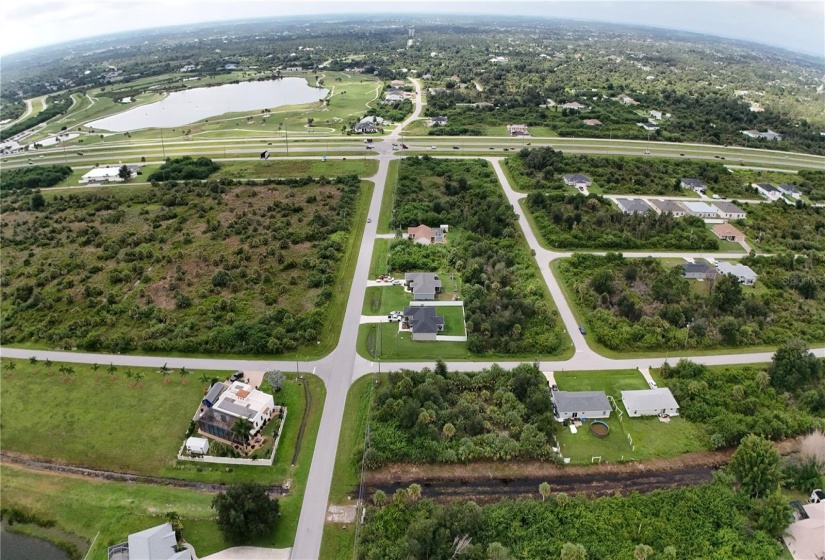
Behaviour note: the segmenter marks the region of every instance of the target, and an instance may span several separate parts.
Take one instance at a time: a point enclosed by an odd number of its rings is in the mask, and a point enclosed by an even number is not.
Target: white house
[[[648,132],[655,131],[659,129],[658,125],[651,122],[643,122],[641,123],[637,123],[637,125],[643,128]]]
[[[757,278],[757,274],[748,266],[737,263],[731,263],[723,261],[719,261],[716,265],[717,271],[721,274],[730,274],[736,277],[742,284],[749,285],[753,285]]]
[[[690,215],[699,217],[705,219],[709,219],[718,218],[718,210],[712,205],[705,202],[691,202],[682,202]]]
[[[718,201],[711,203],[717,210],[718,216],[726,220],[745,219],[746,217],[746,212],[733,203],[725,201]]]
[[[670,213],[675,217],[682,217],[686,215],[687,209],[682,204],[677,201],[667,199],[663,200],[648,200],[650,204],[658,214],[666,213]]]
[[[567,419],[602,418],[607,418],[610,416],[611,406],[604,391],[580,391],[574,392],[553,390],[552,395],[556,419],[560,421]]]
[[[178,552],[174,551],[178,541],[171,523],[167,523],[129,535],[128,542],[121,543],[108,548],[108,560],[192,560],[192,552],[188,549]]]
[[[652,209],[651,206],[647,204],[644,199],[624,199],[620,198],[614,200],[624,214],[643,214]]]
[[[529,136],[528,126],[523,124],[514,124],[506,126],[508,133],[512,136]]]
[[[656,416],[660,414],[665,414],[671,416],[677,416],[679,413],[679,407],[669,388],[655,388],[657,389],[639,390],[633,390],[621,391],[621,397],[629,417],[650,416]]]
[[[106,181],[115,181],[120,182],[124,180],[119,176],[120,168],[123,166],[114,166],[110,167],[101,167],[95,168],[83,175],[79,181],[81,183],[98,183]],[[126,166],[130,173],[130,178],[134,177],[139,166]]]
[[[234,381],[231,386],[220,394],[213,406],[205,406],[201,408],[197,417],[200,432],[204,435],[218,438],[228,441],[237,441],[237,436],[232,429],[236,421],[241,418],[248,420],[250,424],[249,436],[253,436],[261,430],[272,417],[280,412],[280,408],[276,407],[272,396],[240,381]]]
[[[574,101],[575,102],[570,102],[562,104],[562,109],[569,109],[579,111],[588,109],[588,106]]]
[[[579,189],[588,188],[592,184],[592,180],[588,176],[581,174],[567,174],[563,176],[563,180],[567,185],[574,186]]]
[[[638,101],[635,100],[629,96],[625,94],[620,94],[616,99],[620,101],[626,105],[637,105]]]
[[[770,200],[775,201],[782,197],[782,192],[775,187],[770,184],[766,183],[753,183],[753,188],[755,188],[760,195]]]
[[[209,441],[207,438],[193,437],[188,437],[185,443],[186,448],[188,453],[195,455],[204,455],[208,453],[209,447]]]
[[[809,503],[797,507],[794,517],[794,521],[786,530],[783,537],[785,544],[794,560],[805,560],[825,558],[825,518],[825,502]]]
[[[693,178],[681,178],[680,183],[681,188],[687,188],[695,191],[696,192],[704,192],[707,188],[707,184],[699,179]]]
[[[776,188],[781,192],[786,195],[790,196],[795,199],[799,199],[802,194],[801,190],[796,185],[788,184],[779,184]]]
[[[650,110],[648,114],[649,114],[649,117],[657,120],[661,120],[663,115],[661,111],[654,110]]]

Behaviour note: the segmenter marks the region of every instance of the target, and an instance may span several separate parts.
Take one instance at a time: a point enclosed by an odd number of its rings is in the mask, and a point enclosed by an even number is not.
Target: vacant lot
[[[35,207],[27,195],[7,198],[2,215],[3,331],[4,343],[31,343],[53,347],[124,352],[132,350],[148,351],[253,354],[279,354],[303,347],[326,348],[337,335],[340,322],[331,319],[342,312],[355,259],[348,258],[355,252],[364,223],[355,217],[366,213],[370,188],[352,176],[324,183],[293,179],[290,184],[224,187],[215,182],[180,183],[130,189],[99,189],[81,194],[55,195]]]
[[[223,162],[219,171],[212,176],[215,179],[277,178],[282,177],[312,177],[316,179],[320,177],[336,177],[348,175],[357,175],[362,178],[376,174],[378,165],[377,161],[352,158],[346,161],[339,159],[330,159],[323,162],[320,157],[315,160],[298,160],[290,161],[274,160],[262,161],[237,161]]]

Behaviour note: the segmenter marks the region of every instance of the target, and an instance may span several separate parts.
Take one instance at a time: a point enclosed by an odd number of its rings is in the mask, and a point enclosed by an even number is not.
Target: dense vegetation
[[[738,220],[733,223],[738,227],[764,251],[791,251],[795,252],[812,251],[825,252],[825,207],[806,205],[800,202],[795,205],[790,205],[781,200],[774,203],[754,204],[744,205],[749,217],[745,220]]]
[[[652,211],[642,214],[625,214],[611,201],[595,194],[531,193],[526,197],[526,208],[532,215],[545,246],[561,249],[651,249],[716,251],[719,247],[718,239],[709,231],[702,219],[694,216],[676,218],[670,213],[657,214]]]
[[[733,276],[725,275],[701,283],[683,278],[683,269],[678,266],[668,268],[660,261],[650,258],[629,260],[620,254],[610,253],[604,256],[577,254],[558,263],[558,271],[576,305],[584,312],[591,336],[608,348],[619,351],[726,347],[782,344],[804,332],[811,341],[825,341],[825,292],[815,284],[825,271],[825,264],[818,255],[812,260],[801,256],[747,257],[741,260],[755,270],[761,290],[743,286]]]
[[[370,444],[365,459],[368,468],[375,468],[390,462],[430,463],[435,462],[467,462],[478,460],[550,459],[553,455],[549,442],[555,427],[549,388],[543,374],[533,365],[522,365],[508,371],[496,366],[478,373],[448,372],[443,362],[439,362],[434,371],[426,369],[420,372],[404,371],[384,379],[378,389],[371,412]]]
[[[184,156],[179,158],[167,158],[166,162],[159,167],[156,171],[149,175],[148,180],[153,182],[176,181],[198,179],[206,179],[213,173],[220,169],[220,165],[206,157],[193,158],[190,156]]]
[[[592,179],[594,186],[609,194],[633,194],[682,195],[686,194],[680,185],[681,178],[697,178],[707,183],[710,190],[729,197],[753,198],[754,193],[752,189],[724,167],[721,163],[665,158],[643,158],[627,157],[615,158],[585,155],[565,155],[548,147],[520,150],[517,155],[506,159],[505,163],[519,190],[548,190],[559,191],[570,188],[563,183],[562,175],[572,173],[584,173]]]
[[[374,102],[374,106],[367,111],[366,115],[380,117],[391,122],[402,122],[413,110],[413,103],[410,99],[405,99],[396,104],[383,104],[378,101]]]
[[[0,140],[5,140],[61,114],[68,110],[72,106],[72,101],[69,95],[65,94],[47,96],[46,102],[47,106],[44,110],[37,114],[27,118],[0,131]]]
[[[414,270],[456,270],[461,276],[469,351],[476,353],[487,352],[549,354],[561,350],[563,337],[556,310],[548,306],[542,281],[517,227],[515,213],[503,194],[489,165],[483,160],[438,160],[425,156],[404,159],[400,164],[392,227],[403,229],[421,224],[451,226],[446,248],[435,248],[432,252],[399,244],[391,246],[390,266],[394,271],[404,272]],[[406,255],[416,252],[418,260],[402,260],[396,249]],[[446,265],[436,259],[444,255]]]
[[[14,191],[25,189],[34,189],[51,187],[59,183],[72,174],[72,168],[67,165],[41,165],[16,168],[5,170],[0,175],[0,190],[5,192]]]
[[[719,476],[713,483],[695,487],[592,499],[558,493],[545,500],[507,500],[479,508],[474,502],[437,504],[428,499],[416,499],[416,493],[398,489],[389,506],[368,509],[368,521],[361,534],[358,557],[365,560],[398,560],[412,558],[453,559],[459,542],[463,542],[461,558],[471,560],[492,559],[585,558],[561,554],[566,543],[582,545],[588,560],[630,560],[642,558],[747,558],[753,560],[774,560],[780,554],[780,546],[767,531],[760,516],[762,502],[733,489],[727,476]],[[647,550],[644,545],[652,549],[640,557],[636,552]]]
[[[136,189],[98,189],[88,193],[53,196],[40,211],[30,211],[30,197],[17,195],[6,198],[2,208],[2,336],[6,342],[34,341],[64,348],[125,352],[131,350],[154,351],[278,353],[317,342],[322,329],[328,328],[325,319],[360,194],[360,180],[353,176],[316,184],[304,179],[284,180],[278,186],[228,187],[214,181],[172,182]]]
[[[737,445],[746,434],[753,433],[774,440],[780,440],[809,432],[815,426],[822,425],[825,408],[825,391],[821,377],[794,392],[798,397],[788,400],[783,389],[774,388],[775,381],[763,367],[745,366],[732,366],[711,368],[682,359],[676,366],[665,364],[661,369],[662,374],[680,406],[680,412],[687,420],[705,425],[709,434],[709,441],[712,448],[723,448]]]

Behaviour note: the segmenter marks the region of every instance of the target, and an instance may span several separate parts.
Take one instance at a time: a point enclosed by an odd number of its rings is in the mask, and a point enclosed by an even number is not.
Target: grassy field
[[[366,376],[361,378],[350,387],[347,397],[345,408],[349,413],[344,416],[339,439],[329,499],[330,503],[338,505],[354,505],[357,498],[357,491],[360,480],[360,471],[353,458],[357,450],[363,449],[367,417],[372,394],[374,376]],[[334,560],[351,558],[354,544],[354,534],[353,527],[327,523],[324,529],[320,558]]]
[[[656,457],[667,457],[706,449],[702,428],[679,417],[672,417],[669,423],[662,423],[655,417],[629,418],[621,400],[621,391],[647,389],[648,385],[638,370],[617,370],[610,371],[556,372],[555,378],[560,390],[571,391],[586,391],[601,390],[613,398],[624,414],[621,420],[615,410],[608,419],[602,419],[610,428],[609,436],[599,439],[589,432],[589,424],[584,424],[575,435],[566,427],[560,427],[557,437],[564,457],[569,457],[573,463],[590,463],[593,457],[601,457],[602,461],[615,462],[625,460],[641,460]],[[632,439],[632,446],[628,438],[628,433]]]
[[[487,360],[491,357],[470,354],[466,347],[466,342],[413,341],[409,332],[399,333],[397,323],[360,325],[357,342],[357,350],[360,355],[370,360],[376,359],[370,352],[369,347],[376,348],[380,355],[380,359],[392,361],[417,360],[435,360],[439,358],[446,360]]]
[[[370,268],[370,279],[373,279],[380,275],[389,273],[388,266],[388,251],[391,240],[385,239],[375,239]]]
[[[441,306],[436,308],[437,314],[444,316],[445,320],[444,329],[442,332],[443,335],[454,336],[462,336],[466,334],[465,327],[463,307],[455,306]]]
[[[362,314],[367,315],[384,315],[388,314],[392,311],[398,311],[403,310],[403,307],[409,305],[411,300],[411,293],[405,291],[403,286],[394,286],[378,287],[367,287],[363,307]]]
[[[223,163],[220,170],[210,178],[217,179],[225,178],[234,179],[281,177],[305,177],[309,176],[316,178],[323,176],[327,178],[354,174],[362,177],[374,175],[378,167],[378,161],[372,160],[350,159],[346,161],[338,159],[331,159],[327,161],[321,161],[319,156],[319,160],[300,160],[286,161],[282,160],[234,161]]]
[[[384,189],[377,226],[377,234],[390,233],[390,222],[392,217],[395,199],[395,189],[398,179],[399,160],[394,160],[390,162],[386,183]]]

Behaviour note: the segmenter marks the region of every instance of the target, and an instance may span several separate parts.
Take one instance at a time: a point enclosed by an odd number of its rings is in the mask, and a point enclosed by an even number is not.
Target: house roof
[[[712,228],[712,232],[716,235],[720,237],[728,237],[733,236],[740,237],[744,237],[743,233],[733,226],[727,223],[717,224]]]
[[[236,380],[227,391],[223,392],[217,402],[212,409],[229,414],[236,417],[243,417],[249,419],[255,418],[259,414],[264,414],[274,408],[274,400],[272,396],[256,389],[251,386]]]
[[[580,391],[576,392],[562,391],[553,391],[552,393],[556,408],[559,414],[576,412],[580,413],[604,411],[611,411],[611,406],[604,391]]]
[[[790,184],[782,184],[777,187],[779,190],[788,193],[796,193],[801,194],[801,190],[796,185]]]
[[[707,274],[715,271],[715,269],[708,263],[704,261],[693,263],[685,263],[680,265],[683,269],[685,275],[690,274]]]
[[[682,178],[680,183],[690,188],[705,188],[707,187],[706,183],[698,179],[694,178]]]
[[[657,389],[637,390],[631,390],[621,391],[621,398],[627,410],[662,409],[669,409],[678,408],[678,405],[669,388],[655,388]]]
[[[428,273],[414,272],[414,273],[405,273],[405,283],[412,283],[411,287],[413,294],[422,293],[427,294],[431,293],[434,294],[437,288],[441,287],[441,281],[435,273]]]
[[[213,384],[204,398],[203,402],[209,401],[210,405],[214,405],[217,401],[220,396],[224,391],[227,387],[222,383],[218,382],[218,383]]]
[[[129,558],[145,560],[189,560],[191,556],[188,550],[177,553],[173,550],[176,543],[175,533],[170,523],[166,523],[128,536]]]
[[[766,192],[777,192],[778,190],[777,188],[770,184],[766,183],[754,183],[753,186],[762,190]]]
[[[808,518],[797,520],[788,527],[784,538],[793,558],[799,560],[825,557],[825,541],[822,537],[825,527],[825,502],[809,503],[802,506]]]
[[[724,213],[736,214],[737,213],[746,214],[743,210],[734,203],[725,201],[719,202],[713,202],[712,204],[720,211]]]
[[[718,271],[723,274],[731,274],[739,278],[751,278],[755,280],[757,278],[757,274],[748,266],[737,263],[729,263],[721,260],[716,266]]]
[[[583,123],[588,126],[598,126],[602,125],[602,122],[597,119],[587,119],[583,120]]]
[[[439,332],[439,324],[442,328],[444,324],[444,317],[437,315],[435,307],[429,306],[418,306],[414,307],[405,307],[403,312],[407,319],[413,334],[430,334]]]
[[[674,214],[679,213],[685,213],[687,210],[680,202],[672,200],[649,200],[648,202],[656,208],[661,212],[670,212]]]
[[[592,183],[591,179],[587,176],[583,174],[567,174],[562,177],[565,181],[573,183],[585,183],[590,184]]]
[[[712,205],[708,203],[704,202],[684,202],[683,205],[687,208],[689,212],[694,213],[705,213],[716,214],[717,212],[716,208]]]
[[[642,199],[616,199],[616,203],[623,211],[633,213],[644,213],[652,208]]]
[[[569,102],[562,105],[563,108],[578,109],[582,109],[587,108],[587,106],[578,102],[573,101],[575,102]]]

